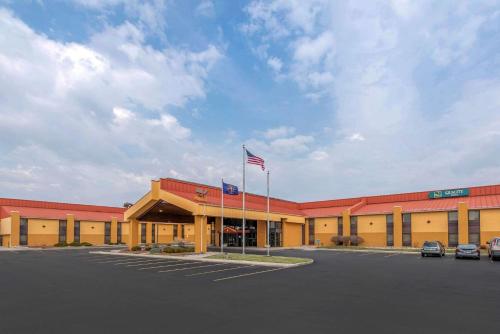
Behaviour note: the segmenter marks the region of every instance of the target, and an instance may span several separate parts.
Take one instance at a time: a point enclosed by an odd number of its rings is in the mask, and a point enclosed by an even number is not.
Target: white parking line
[[[214,282],[232,279],[237,278],[254,275],[263,273],[275,271],[285,269],[287,268],[280,267],[282,268],[277,268],[260,271],[249,273],[232,276],[221,278],[213,280]]]
[[[140,259],[142,260],[137,260],[131,261],[133,260],[119,262],[111,263],[114,265],[125,265],[141,263],[146,264],[152,261],[153,260],[144,259]]]
[[[179,266],[183,265],[187,265],[203,263],[204,262],[188,262],[184,261],[183,263],[172,264],[168,265],[155,266],[151,267],[139,268],[136,270],[146,270],[162,268],[169,267]],[[178,260],[176,261],[180,261],[182,260]]]
[[[130,258],[124,258],[122,257],[118,259],[116,257],[113,259],[105,259],[105,261],[94,261],[92,262],[99,263],[105,263],[103,264],[110,263],[118,263],[123,262],[123,263],[127,262],[131,262],[144,261],[144,259]]]
[[[364,253],[357,256],[368,256],[376,253]]]
[[[165,260],[161,260],[161,259],[159,260],[150,260],[145,262],[139,263],[129,264],[125,265],[128,267],[132,267],[144,265],[144,264],[151,265],[163,263],[171,263],[176,261],[170,260],[172,261]]]
[[[240,266],[231,268],[215,270],[198,273],[191,274],[185,275],[186,277],[195,276],[201,275],[214,273],[233,270],[244,268],[250,268],[255,266],[243,265],[245,266]]]
[[[110,256],[112,257],[107,257],[95,258],[87,259],[88,262],[92,262],[107,261],[116,261],[117,259],[117,257],[115,256]],[[119,259],[122,260],[124,259]]]
[[[391,254],[383,256],[386,258],[401,255],[397,253],[393,253]]]
[[[171,269],[169,270],[158,271],[158,273],[163,273],[168,272],[179,271],[195,269],[200,268],[211,267],[215,266],[228,265],[228,263],[216,263],[218,264],[214,264],[199,266],[184,268]]]

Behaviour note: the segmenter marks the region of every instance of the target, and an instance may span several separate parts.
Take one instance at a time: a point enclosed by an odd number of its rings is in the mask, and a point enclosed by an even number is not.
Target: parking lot
[[[325,333],[345,331],[355,333],[373,332],[384,333],[474,333],[484,330],[496,330],[499,324],[498,313],[500,306],[500,262],[491,262],[484,256],[481,261],[469,260],[455,260],[451,255],[444,258],[422,258],[418,255],[322,251],[277,251],[275,255],[290,255],[314,258],[315,263],[308,266],[283,269],[235,264],[218,264],[166,259],[157,260],[89,254],[87,249],[77,250],[55,250],[12,252],[0,252],[0,333],[97,333],[139,333],[153,331],[185,333],[206,332],[271,333]]]

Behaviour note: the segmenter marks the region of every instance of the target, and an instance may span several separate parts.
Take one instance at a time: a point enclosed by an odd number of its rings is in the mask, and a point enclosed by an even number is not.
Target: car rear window
[[[492,243],[492,244],[496,246],[500,245],[500,239],[494,239]]]
[[[435,242],[424,242],[424,245],[422,246],[427,247],[436,247],[437,245],[437,243]]]
[[[476,245],[472,244],[468,244],[466,245],[459,245],[460,250],[461,249],[468,250],[472,250],[476,249]]]

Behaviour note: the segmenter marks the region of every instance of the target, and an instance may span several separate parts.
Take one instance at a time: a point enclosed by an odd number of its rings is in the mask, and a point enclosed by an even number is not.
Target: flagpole
[[[221,253],[223,253],[223,244],[224,240],[223,236],[224,226],[224,182],[222,177],[221,192],[221,230],[220,245]]]
[[[242,217],[242,226],[243,230],[242,237],[242,254],[245,254],[245,238],[246,230],[245,207],[245,167],[246,163],[245,160],[246,154],[245,149],[245,145],[242,146],[243,150],[243,158],[242,163],[243,161],[243,198]]]
[[[269,221],[270,211],[270,201],[269,178],[269,169],[267,172],[267,227],[266,240],[267,256],[271,256],[270,255],[269,234],[270,220]]]

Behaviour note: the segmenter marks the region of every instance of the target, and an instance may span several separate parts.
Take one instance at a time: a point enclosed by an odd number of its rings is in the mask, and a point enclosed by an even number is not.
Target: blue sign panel
[[[463,189],[456,189],[442,190],[429,192],[429,198],[432,199],[446,198],[455,197],[460,197],[469,196],[469,189],[465,188],[461,188]]]

